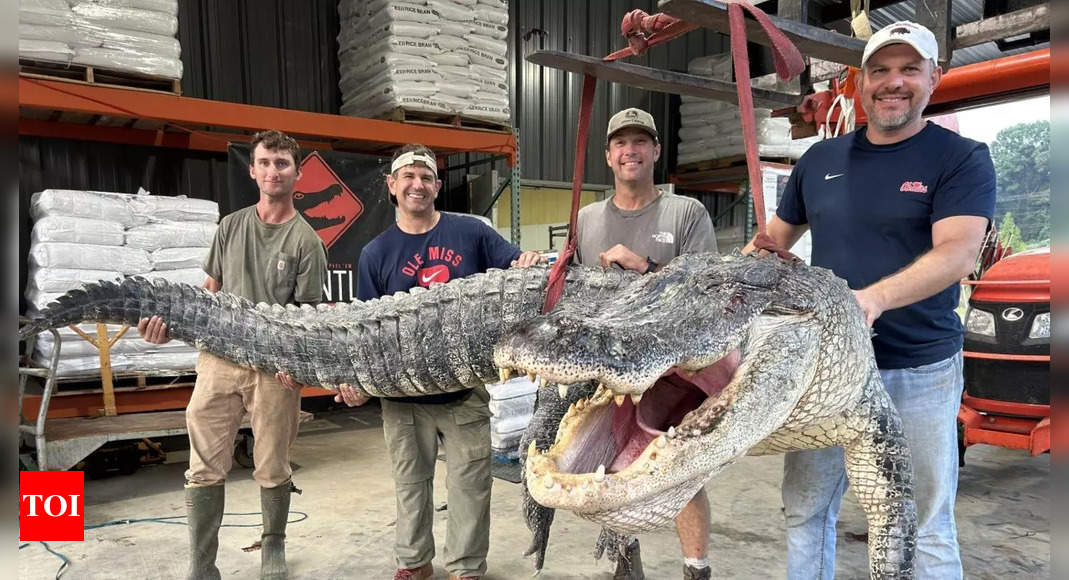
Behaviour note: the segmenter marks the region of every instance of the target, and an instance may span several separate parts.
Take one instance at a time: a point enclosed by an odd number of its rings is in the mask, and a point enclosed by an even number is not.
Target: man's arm
[[[854,293],[865,314],[867,323],[870,327],[883,312],[909,305],[938,293],[955,283],[972,271],[988,224],[987,218],[978,216],[951,216],[935,222],[932,227],[933,248],[904,269]]]
[[[777,215],[772,218],[766,225],[766,233],[776,241],[777,245],[788,251],[802,236],[809,228],[809,224],[803,224],[797,225],[786,222]],[[752,252],[755,247],[753,238],[742,250],[742,254],[746,255]]]

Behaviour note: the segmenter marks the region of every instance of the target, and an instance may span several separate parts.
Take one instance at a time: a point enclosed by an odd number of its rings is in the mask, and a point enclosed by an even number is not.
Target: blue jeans
[[[957,417],[963,387],[962,356],[960,352],[944,360],[921,367],[880,371],[883,382],[900,415],[912,456],[914,489],[918,518],[918,538],[916,554],[916,578],[921,579],[961,579],[962,570],[953,511],[958,482]],[[834,579],[836,536],[836,524],[843,494],[848,485],[841,446],[824,449],[790,452],[785,457],[782,491],[786,519],[788,548],[788,578],[801,580]]]

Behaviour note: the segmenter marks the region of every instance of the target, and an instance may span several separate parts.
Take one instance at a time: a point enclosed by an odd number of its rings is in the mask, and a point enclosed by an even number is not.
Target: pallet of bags
[[[19,57],[33,63],[25,63],[24,70],[46,74],[59,70],[38,67],[38,63],[58,63],[66,66],[81,65],[89,69],[96,67],[111,72],[128,73],[178,81],[182,78],[181,47],[176,35],[178,28],[178,0],[44,0],[19,0]],[[91,74],[85,80],[94,80]]]
[[[501,0],[341,0],[338,7],[341,23],[338,39],[342,114],[378,118],[392,117],[399,111],[409,114],[407,118],[419,118],[419,113],[425,113],[431,121],[445,114],[509,125],[511,119],[507,81],[508,53],[508,3]]]
[[[486,385],[490,395],[489,408],[491,412],[491,448],[493,456],[500,460],[513,461],[519,458],[519,442],[533,414],[538,384],[525,377],[518,377],[502,383]]]
[[[677,165],[683,166],[703,161],[727,158],[745,154],[745,148],[741,130],[741,118],[738,106],[727,102],[684,95],[681,99],[679,139]],[[790,142],[790,122],[785,118],[772,118],[770,109],[754,108],[754,114],[759,152],[764,155],[771,155],[765,151],[771,146],[785,148]],[[732,64],[730,53],[694,58],[688,65],[688,73],[726,81],[732,81]],[[753,87],[775,90],[778,82],[775,73],[752,79]]]
[[[42,309],[64,293],[98,280],[118,280],[128,276],[159,277],[171,281],[201,286],[206,276],[201,267],[217,227],[218,207],[215,202],[179,197],[122,194],[103,192],[53,189],[35,193],[31,198],[30,213],[35,222],[32,230],[26,298],[31,312]],[[129,331],[112,346],[111,366],[113,371],[189,371],[196,365],[196,350],[180,342],[154,345],[141,340],[134,331]],[[99,373],[99,355],[96,349],[71,329],[62,329],[58,374],[63,377]],[[40,334],[32,358],[39,365],[48,366],[54,347],[52,334]],[[81,326],[91,336],[96,338],[96,325]],[[109,336],[114,336],[121,326],[108,325]]]

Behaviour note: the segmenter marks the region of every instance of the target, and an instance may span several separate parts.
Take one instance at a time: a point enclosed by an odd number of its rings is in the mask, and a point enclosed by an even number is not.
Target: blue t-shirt
[[[520,249],[506,241],[498,232],[475,218],[441,212],[438,224],[425,234],[407,234],[395,224],[368,243],[361,252],[358,264],[358,300],[365,301],[437,282],[442,283],[495,268],[507,269],[521,254]],[[470,389],[457,392],[419,397],[389,397],[389,400],[432,404],[455,401],[467,395]]]
[[[995,173],[987,147],[929,122],[921,132],[906,140],[885,146],[869,143],[864,128],[839,138],[818,142],[801,158],[790,177],[777,210],[777,217],[793,225],[809,224],[812,237],[812,264],[830,269],[853,289],[862,289],[905,268],[932,248],[932,224],[950,216],[979,216],[992,220],[995,198]],[[955,312],[959,299],[959,286],[956,282],[937,294],[913,304],[883,313],[875,322],[873,343],[878,366],[884,369],[915,367],[945,359],[962,348],[962,323]]]

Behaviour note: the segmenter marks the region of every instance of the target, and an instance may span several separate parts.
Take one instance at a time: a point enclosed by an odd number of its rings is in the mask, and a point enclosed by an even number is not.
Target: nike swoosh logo
[[[831,180],[842,176],[845,173],[835,174],[834,175],[829,173],[824,176],[825,180]]]
[[[429,276],[425,275],[421,275],[421,284],[428,284],[436,278],[437,278],[441,271],[438,271]]]

